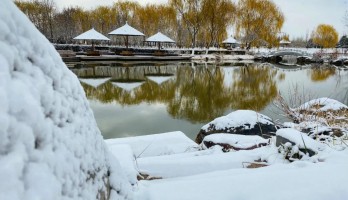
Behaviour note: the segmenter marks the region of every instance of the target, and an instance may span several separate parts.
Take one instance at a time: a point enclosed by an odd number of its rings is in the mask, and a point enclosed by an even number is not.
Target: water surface
[[[71,69],[80,79],[100,129],[105,138],[123,137],[157,133],[180,130],[193,139],[194,139],[200,128],[209,121],[238,109],[252,109],[267,115],[275,120],[283,121],[287,120],[272,103],[279,92],[289,101],[294,102],[300,99],[297,103],[301,101],[318,97],[329,97],[348,104],[348,73],[347,69],[326,65],[286,66],[256,63],[225,63],[221,64],[211,63],[201,63],[163,62],[161,63],[81,63],[76,65]]]

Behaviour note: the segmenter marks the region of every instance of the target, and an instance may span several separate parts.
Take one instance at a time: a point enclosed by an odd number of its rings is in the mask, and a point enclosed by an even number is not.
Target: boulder
[[[272,120],[268,117],[254,111],[248,110],[239,110],[222,117],[217,118],[202,127],[200,131],[196,137],[196,141],[199,145],[203,141],[204,137],[211,134],[220,133],[236,134],[245,135],[256,135],[260,136],[264,138],[269,138],[275,135],[276,127]]]
[[[325,149],[325,145],[311,138],[306,134],[291,128],[285,128],[283,129],[279,129],[276,133],[276,146],[279,147],[279,152],[283,154],[285,158],[290,160],[291,161],[296,159],[300,159],[304,156],[312,156]]]
[[[209,135],[204,138],[202,143],[203,149],[206,149],[211,147],[217,145],[221,146],[223,151],[226,152],[233,151],[246,150],[250,150],[264,146],[266,146],[270,144],[270,140],[269,139],[265,139],[259,136],[249,136],[233,134],[211,134],[213,135]]]
[[[109,199],[111,194],[114,199],[127,199],[132,198],[132,189],[117,161],[112,159],[96,123],[83,89],[75,75],[68,69],[57,52],[52,45],[35,27],[23,13],[17,8],[12,0],[2,0],[0,8],[0,159],[0,200],[65,199]]]
[[[289,122],[284,123],[284,128],[293,128],[307,134],[307,135],[313,139],[318,140],[322,142],[327,142],[331,143],[335,138],[339,138],[344,137],[347,133],[348,135],[348,130],[342,128],[336,127],[330,127],[326,125],[319,122],[313,121],[305,121],[298,124]]]

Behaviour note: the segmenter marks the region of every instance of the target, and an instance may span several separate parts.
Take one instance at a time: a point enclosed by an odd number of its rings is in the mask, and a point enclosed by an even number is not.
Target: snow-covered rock
[[[242,150],[249,150],[269,145],[270,144],[270,140],[265,139],[259,136],[255,136],[253,135],[249,136],[233,134],[211,134],[213,135],[209,135],[204,138],[202,144],[204,149],[209,148],[216,145],[222,146],[224,151],[237,150],[235,151]]]
[[[76,76],[67,68],[54,48],[49,42],[14,4],[12,0],[2,0],[0,8],[0,158],[0,196],[1,200],[77,199],[108,199],[111,192],[113,199],[132,199],[131,187],[125,178],[117,161],[110,158],[110,154],[103,140],[83,90]]]
[[[201,143],[204,137],[211,134],[218,133],[226,133],[246,135],[258,135],[265,138],[269,138],[271,136],[275,135],[276,129],[275,125],[270,118],[254,111],[248,110],[238,110],[225,116],[220,117],[215,119],[202,127],[196,138],[196,143]]]
[[[295,155],[297,159],[303,156],[300,152],[304,152],[304,155],[308,153],[310,157],[325,149],[325,145],[319,142],[314,140],[311,138],[306,134],[291,128],[285,128],[283,129],[279,129],[276,133],[276,146],[280,147],[281,146],[285,148],[284,153],[289,155],[291,157]],[[292,152],[287,152],[287,150],[291,151]]]

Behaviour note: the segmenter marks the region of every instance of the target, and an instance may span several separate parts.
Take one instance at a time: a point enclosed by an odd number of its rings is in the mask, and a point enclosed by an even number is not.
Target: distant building
[[[348,36],[346,35],[344,35],[344,37],[343,35],[337,45],[337,48],[348,48]]]

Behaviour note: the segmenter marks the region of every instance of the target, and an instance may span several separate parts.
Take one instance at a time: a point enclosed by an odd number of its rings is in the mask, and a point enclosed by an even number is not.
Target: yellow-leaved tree
[[[332,48],[336,46],[338,42],[338,34],[334,27],[330,25],[326,24],[320,24],[312,34],[313,42],[318,45],[324,48]]]
[[[277,34],[278,34],[282,27],[284,22],[284,16],[280,9],[276,5],[273,1],[269,0],[239,0],[237,7],[237,17],[235,22],[236,24],[236,35],[241,38],[247,48],[254,46],[264,45],[269,46],[276,46],[278,42]]]
[[[233,22],[235,15],[235,11],[236,9],[234,4],[229,0],[203,0],[202,7],[202,12],[204,19],[202,26],[205,31],[201,31],[200,37],[199,39],[204,42],[206,47],[215,46],[222,42],[227,36],[227,29]]]

